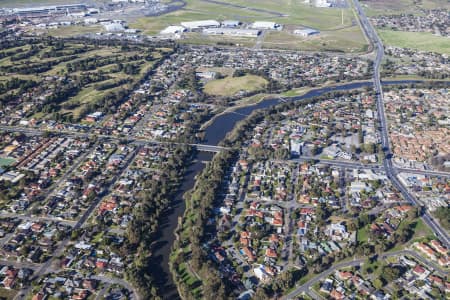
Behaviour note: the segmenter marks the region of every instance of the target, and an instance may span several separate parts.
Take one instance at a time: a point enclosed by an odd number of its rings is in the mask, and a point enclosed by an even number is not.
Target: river
[[[185,192],[193,188],[195,181],[195,176],[203,170],[206,161],[210,161],[213,155],[210,153],[199,152],[195,160],[189,168],[185,176],[179,191],[173,202],[171,209],[164,215],[161,221],[162,226],[160,239],[156,242],[158,250],[153,253],[160,265],[153,266],[161,275],[158,281],[164,299],[179,299],[176,287],[170,273],[169,266],[169,259],[172,245],[175,238],[174,233],[178,223],[178,218],[183,215],[185,208],[185,204],[182,197]],[[237,109],[231,112],[225,113],[217,117],[205,130],[205,143],[209,145],[216,145],[225,138],[226,134],[232,130],[236,123],[249,115],[256,109],[263,109],[281,103],[283,100],[279,98],[273,99],[267,99],[255,104]],[[284,101],[298,101],[309,98],[319,96],[332,91],[343,91],[372,86],[373,81],[362,81],[364,82],[349,83],[337,86],[327,87],[311,90],[303,95],[291,97],[286,97]],[[403,80],[401,81],[384,81],[383,85],[405,84],[418,83],[423,81],[411,80]]]

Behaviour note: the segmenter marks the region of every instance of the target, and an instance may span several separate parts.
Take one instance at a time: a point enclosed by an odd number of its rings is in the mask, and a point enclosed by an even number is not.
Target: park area
[[[209,95],[224,96],[232,96],[240,92],[251,92],[258,91],[264,89],[268,81],[262,77],[254,75],[245,75],[240,77],[228,77],[221,79],[214,80],[207,83],[204,87],[204,92]]]

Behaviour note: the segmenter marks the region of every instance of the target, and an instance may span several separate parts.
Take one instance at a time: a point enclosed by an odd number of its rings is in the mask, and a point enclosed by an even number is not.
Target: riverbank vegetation
[[[133,218],[129,223],[126,232],[127,243],[126,244],[126,253],[134,257],[132,264],[127,267],[126,278],[133,286],[137,288],[142,299],[153,299],[159,297],[162,291],[157,288],[164,286],[165,277],[163,279],[159,258],[153,256],[152,254],[157,246],[154,242],[158,239],[161,233],[160,228],[162,215],[164,214],[172,203],[185,173],[186,168],[190,162],[194,154],[192,148],[184,145],[179,145],[171,151],[172,154],[162,166],[157,181],[152,176],[142,181],[142,191],[136,194],[139,204],[134,207],[132,212]]]

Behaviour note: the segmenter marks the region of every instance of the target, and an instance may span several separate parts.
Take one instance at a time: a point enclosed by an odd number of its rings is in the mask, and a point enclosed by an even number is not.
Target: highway
[[[390,148],[387,125],[386,117],[384,109],[383,97],[383,93],[380,76],[380,71],[381,63],[384,53],[384,48],[381,40],[377,34],[374,28],[368,20],[358,0],[353,0],[360,23],[363,30],[370,42],[373,44],[376,55],[374,62],[374,74],[373,76],[374,88],[377,95],[376,100],[378,115],[380,123],[381,139],[383,148],[385,152],[385,158],[383,163],[386,174],[393,184],[402,194],[404,198],[412,204],[417,205],[421,205],[407,190],[399,181],[396,175],[396,171],[391,160],[392,155]],[[436,222],[431,216],[427,210],[422,217],[422,218],[427,225],[431,228],[434,233],[445,245],[448,249],[450,246],[450,240],[447,233]]]

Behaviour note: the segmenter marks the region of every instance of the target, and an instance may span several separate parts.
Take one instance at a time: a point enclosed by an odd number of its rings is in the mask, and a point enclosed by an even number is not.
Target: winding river
[[[158,250],[153,253],[157,258],[159,265],[153,267],[162,275],[158,279],[164,299],[179,299],[176,287],[170,273],[169,266],[169,259],[172,245],[175,239],[174,232],[177,226],[179,218],[183,215],[185,208],[185,204],[182,197],[185,192],[193,188],[195,181],[195,176],[202,171],[207,161],[211,160],[213,154],[200,152],[189,168],[179,192],[173,201],[171,209],[164,216],[162,221],[161,238],[156,242]],[[305,99],[322,95],[332,91],[346,91],[365,87],[369,87],[373,85],[373,81],[364,81],[362,82],[350,83],[334,86],[315,89],[308,92],[300,96],[288,97],[283,99],[277,98],[267,99],[255,104],[237,109],[223,114],[214,119],[212,123],[205,129],[205,143],[209,145],[216,145],[225,138],[226,134],[232,130],[236,123],[251,114],[254,110],[267,108],[279,104],[283,101],[299,101]],[[410,84],[424,82],[416,80],[403,80],[399,81],[385,81],[382,85]]]

